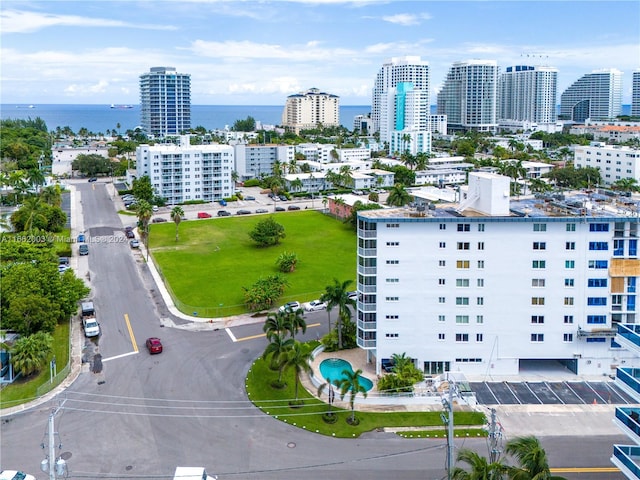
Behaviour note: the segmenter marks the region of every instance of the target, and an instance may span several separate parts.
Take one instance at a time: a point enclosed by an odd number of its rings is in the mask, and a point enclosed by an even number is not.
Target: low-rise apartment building
[[[600,170],[601,175],[604,185],[610,185],[621,179],[632,178],[640,182],[640,149],[624,146],[610,145],[600,142],[592,142],[587,146],[576,145],[574,148],[574,164],[576,168],[592,167]]]

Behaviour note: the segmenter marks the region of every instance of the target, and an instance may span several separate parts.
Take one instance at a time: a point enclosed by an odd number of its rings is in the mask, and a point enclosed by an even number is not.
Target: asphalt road
[[[3,419],[0,446],[2,468],[17,467],[44,478],[38,467],[46,452],[40,445],[46,441],[47,418],[54,406],[64,405],[56,417],[58,454],[68,462],[69,478],[125,478],[170,479],[176,466],[202,466],[222,479],[289,479],[324,480],[328,478],[381,479],[445,479],[445,439],[403,439],[391,433],[372,432],[355,439],[339,439],[321,436],[263,415],[247,400],[243,381],[254,359],[262,353],[266,344],[258,324],[233,327],[235,339],[255,338],[234,342],[225,330],[193,331],[161,327],[159,319],[167,314],[156,306],[146,268],[138,252],[132,252],[126,241],[117,240],[123,228],[103,184],[79,184],[86,231],[93,237],[113,237],[113,241],[91,242],[88,260],[94,301],[103,332],[96,345],[89,340],[84,354],[88,363],[74,384],[48,405]],[[626,436],[584,437],[578,431],[562,436],[540,437],[554,467],[611,467],[609,460],[613,443],[628,443]],[[562,473],[569,479],[623,479],[620,473],[596,472],[592,473]],[[306,338],[315,338],[326,330],[326,313],[314,312],[307,318],[308,323],[320,322],[320,326],[307,331]],[[150,356],[143,345],[148,336],[160,336],[166,348],[161,355]],[[486,440],[459,440],[455,446],[473,448],[486,455]]]

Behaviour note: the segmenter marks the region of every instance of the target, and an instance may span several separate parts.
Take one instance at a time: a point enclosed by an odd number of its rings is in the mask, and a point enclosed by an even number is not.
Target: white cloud
[[[105,80],[101,80],[97,83],[93,84],[72,84],[67,86],[64,90],[65,93],[74,96],[86,96],[106,92],[109,86],[109,82]]]
[[[428,20],[432,18],[428,13],[413,14],[401,13],[403,14],[398,14],[386,16],[382,16],[382,20],[391,23],[406,26],[420,25],[423,20]]]
[[[257,43],[250,41],[211,41],[197,40],[192,43],[190,50],[195,54],[205,57],[210,57],[241,60],[254,59],[280,59],[290,61],[311,61],[328,60],[338,57],[353,56],[357,52],[344,48],[323,49],[319,47],[320,41],[310,41],[303,45],[296,45],[284,46],[276,44]]]

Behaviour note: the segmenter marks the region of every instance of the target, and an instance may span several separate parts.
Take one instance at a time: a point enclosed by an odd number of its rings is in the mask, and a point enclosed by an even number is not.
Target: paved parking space
[[[476,395],[478,403],[488,405],[516,405],[521,404],[526,405],[545,404],[549,405],[576,404],[626,404],[635,403],[630,397],[620,390],[611,382],[470,382],[471,389]]]

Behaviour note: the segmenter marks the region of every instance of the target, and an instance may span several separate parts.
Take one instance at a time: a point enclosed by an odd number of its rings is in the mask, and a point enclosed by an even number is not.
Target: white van
[[[95,310],[93,302],[89,301],[87,301],[81,303],[81,307],[82,317],[88,317],[95,316]]]
[[[8,470],[0,471],[0,480],[36,480],[34,476],[24,473],[20,471]]]
[[[218,476],[209,476],[203,467],[176,467],[174,475],[174,480],[216,480]]]

